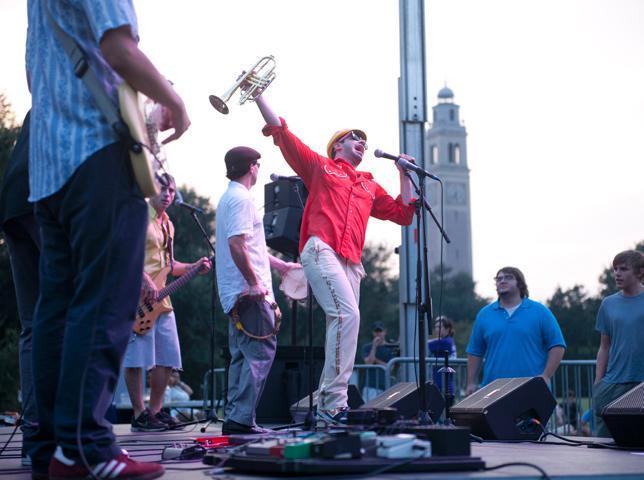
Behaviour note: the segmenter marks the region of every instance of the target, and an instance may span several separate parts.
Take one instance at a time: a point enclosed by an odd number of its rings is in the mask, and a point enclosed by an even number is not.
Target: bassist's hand
[[[141,299],[143,302],[151,304],[155,302],[158,296],[158,291],[156,286],[149,275],[144,272],[141,290]]]
[[[206,257],[203,257],[193,264],[195,266],[201,265],[199,272],[200,276],[201,275],[207,274],[212,268],[211,260]]]

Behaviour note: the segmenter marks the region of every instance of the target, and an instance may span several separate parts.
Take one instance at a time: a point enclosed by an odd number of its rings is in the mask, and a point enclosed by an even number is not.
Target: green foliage
[[[210,368],[210,350],[212,328],[214,327],[214,362],[215,368],[223,367],[222,347],[227,344],[227,319],[222,310],[218,298],[215,298],[214,311],[215,315],[214,326],[212,316],[212,274],[198,276],[172,296],[171,300],[175,311],[182,353],[183,368],[182,379],[195,390],[195,397],[201,398],[201,388],[204,373]],[[176,261],[192,263],[204,256],[209,257],[213,255],[201,231],[189,212],[176,206],[170,206],[168,213],[175,226],[174,253]],[[204,209],[204,215],[198,216],[214,246],[215,212],[208,199],[197,195],[194,190],[184,186],[180,189],[186,202]]]
[[[453,274],[446,268],[442,283],[438,269],[432,272],[430,278],[433,314],[436,317],[443,315],[452,319],[454,323],[455,333],[454,337],[459,357],[464,356],[466,347],[474,321],[479,310],[492,300],[479,296],[475,291],[476,284],[468,274],[461,272]]]
[[[361,325],[358,346],[358,358],[361,356],[360,346],[372,340],[371,328],[372,324],[377,321],[383,322],[387,330],[387,339],[397,339],[399,330],[399,278],[397,274],[391,271],[390,257],[393,252],[390,248],[383,244],[366,244],[362,256],[362,262],[367,276],[361,281],[360,307]]]
[[[613,277],[612,266],[605,268],[599,278],[601,290],[597,297],[590,297],[582,285],[576,285],[565,291],[558,287],[554,294],[546,303],[558,320],[563,332],[567,345],[565,359],[595,359],[599,343],[599,333],[595,331],[596,314],[603,298],[618,291]],[[644,241],[640,241],[633,249],[644,252]]]
[[[21,126],[16,123],[15,116],[11,106],[4,93],[0,93],[0,184],[4,176],[5,167],[17,139]]]
[[[547,301],[547,305],[557,319],[567,344],[567,349],[565,355],[566,359],[595,359],[599,342],[599,335],[595,330],[595,317],[602,299],[597,297],[590,297],[582,285],[576,285],[566,291],[558,287],[552,297]]]

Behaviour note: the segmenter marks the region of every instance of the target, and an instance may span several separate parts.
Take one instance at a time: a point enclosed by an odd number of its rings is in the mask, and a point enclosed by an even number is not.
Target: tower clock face
[[[447,203],[454,205],[466,205],[466,189],[464,184],[460,183],[448,183],[446,189]]]

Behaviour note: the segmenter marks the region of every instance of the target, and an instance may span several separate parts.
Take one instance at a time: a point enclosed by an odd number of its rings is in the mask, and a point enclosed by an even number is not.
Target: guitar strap
[[[100,111],[102,112],[109,124],[127,148],[135,153],[140,153],[143,147],[132,136],[127,126],[121,117],[119,111],[105,91],[88,61],[85,53],[72,37],[63,30],[52,16],[48,4],[46,0],[43,4],[51,27],[71,62],[75,76],[83,81],[94,99]]]

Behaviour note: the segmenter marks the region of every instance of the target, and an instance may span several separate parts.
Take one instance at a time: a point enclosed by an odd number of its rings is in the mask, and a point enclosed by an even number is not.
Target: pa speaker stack
[[[616,443],[621,446],[630,447],[636,447],[640,448],[644,447],[644,381],[603,408],[601,415],[607,427]]]
[[[450,414],[456,425],[470,427],[473,434],[489,440],[536,440],[542,435],[542,429],[531,420],[538,420],[544,427],[553,412],[556,405],[556,401],[542,377],[528,377],[526,378],[517,378],[497,379],[463,400],[450,409]]]
[[[308,193],[301,179],[280,179],[265,185],[265,212],[263,220],[266,242],[269,247],[281,253],[297,256],[300,233],[300,229],[304,206],[307,199]]]

